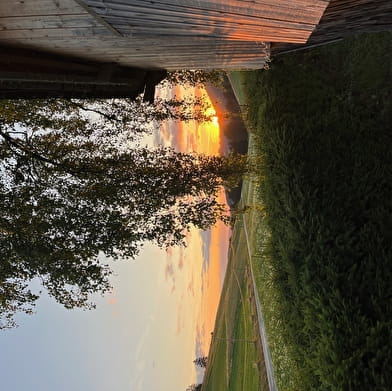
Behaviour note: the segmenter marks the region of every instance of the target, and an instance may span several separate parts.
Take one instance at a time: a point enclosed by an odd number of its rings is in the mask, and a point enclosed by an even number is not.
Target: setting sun
[[[215,126],[219,126],[219,118],[217,116],[213,116],[212,119],[212,121],[211,121]]]

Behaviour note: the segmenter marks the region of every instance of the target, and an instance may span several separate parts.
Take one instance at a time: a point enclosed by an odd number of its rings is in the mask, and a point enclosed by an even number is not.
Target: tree
[[[163,85],[177,85],[198,87],[203,86],[208,83],[220,87],[222,86],[225,75],[224,71],[218,70],[192,70],[183,69],[179,70],[173,71],[168,72],[167,76],[162,82]]]
[[[199,366],[203,368],[206,368],[208,360],[208,357],[206,356],[200,356],[202,357],[198,357],[192,362],[197,366]]]
[[[203,97],[184,96],[180,99],[176,98],[169,99],[155,98],[154,104],[147,104],[143,103],[137,105],[140,109],[140,115],[144,116],[144,120],[149,122],[153,120],[160,121],[168,120],[183,121],[187,122],[188,121],[207,122],[212,120],[213,114],[206,114],[210,106]]]
[[[93,113],[101,117],[97,120],[80,114],[86,108],[73,107],[62,101],[10,102],[5,101],[0,107],[0,203],[2,207],[0,214],[0,312],[0,328],[14,326],[13,315],[19,311],[30,313],[38,296],[29,290],[29,281],[38,277],[51,296],[68,308],[90,308],[89,295],[95,292],[105,293],[111,288],[108,279],[111,272],[109,266],[101,263],[99,253],[114,258],[134,258],[145,241],[151,241],[161,246],[170,246],[184,243],[185,234],[191,225],[205,229],[220,219],[227,220],[225,208],[216,201],[216,193],[222,184],[238,180],[245,168],[243,158],[235,156],[228,158],[179,153],[167,148],[148,149],[144,147],[130,147],[130,140],[135,141],[135,135],[127,125],[121,127],[121,117],[110,118],[112,109],[92,106]]]
[[[202,387],[202,383],[198,384],[193,384],[187,387],[186,391],[200,391]]]
[[[156,98],[153,104],[143,101],[141,97],[135,99],[105,99],[83,100],[77,99],[21,100],[3,100],[0,105],[0,118],[3,124],[14,126],[18,124],[36,131],[40,129],[46,129],[50,126],[57,130],[66,131],[68,136],[92,135],[99,131],[101,136],[108,135],[111,140],[114,130],[121,129],[121,134],[126,137],[128,141],[138,139],[141,134],[149,133],[154,122],[161,122],[166,120],[183,121],[211,121],[212,114],[206,114],[209,104],[201,97],[184,96],[180,99],[175,97],[170,99]]]

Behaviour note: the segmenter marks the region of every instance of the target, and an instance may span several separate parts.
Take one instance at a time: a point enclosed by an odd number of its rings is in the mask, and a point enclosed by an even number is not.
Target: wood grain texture
[[[249,69],[262,68],[269,55],[267,45],[263,42],[305,42],[317,24],[328,2],[323,0],[156,0],[14,0],[11,6],[9,2],[0,2],[0,44],[46,51],[56,54],[83,58],[90,61],[98,61],[136,67],[173,69],[184,68],[210,69],[215,68],[235,69],[244,68]]]
[[[145,30],[149,28],[154,29],[153,34],[157,31],[175,36],[182,35],[184,30],[190,35],[207,35],[213,32],[220,36],[228,35],[230,38],[237,37],[250,40],[256,39],[263,40],[267,37],[271,39],[278,29],[283,29],[276,41],[305,42],[319,20],[325,8],[326,3],[318,0],[309,1],[303,0],[287,2],[286,0],[266,1],[261,0],[248,2],[235,0],[211,0],[207,1],[171,0],[146,1],[134,0],[125,1],[121,0],[85,0],[92,11],[98,14],[117,30],[122,33],[124,26],[137,28],[143,26]]]
[[[300,50],[325,44],[337,41],[354,34],[376,32],[392,30],[392,0],[331,0],[322,18],[306,44],[300,45],[295,45],[284,43],[274,43],[271,48],[273,56],[293,51]]]

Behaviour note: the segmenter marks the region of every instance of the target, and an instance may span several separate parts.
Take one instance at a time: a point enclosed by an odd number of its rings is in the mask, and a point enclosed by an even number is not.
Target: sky
[[[38,302],[34,316],[22,315],[17,316],[18,328],[0,332],[0,389],[6,391],[110,391],[183,391],[190,384],[201,381],[202,372],[198,371],[191,361],[198,356],[208,354],[210,335],[213,327],[227,260],[227,247],[230,233],[228,227],[220,223],[210,231],[201,232],[194,229],[189,233],[186,248],[175,248],[165,251],[146,243],[138,258],[131,261],[118,261],[111,263],[115,272],[112,279],[113,291],[104,297],[94,297],[97,309],[90,311],[66,310],[45,294]],[[219,126],[216,120],[208,124],[166,124],[154,137],[154,144],[172,145],[178,150],[218,154],[220,150]],[[178,89],[174,93],[178,96],[184,92]]]

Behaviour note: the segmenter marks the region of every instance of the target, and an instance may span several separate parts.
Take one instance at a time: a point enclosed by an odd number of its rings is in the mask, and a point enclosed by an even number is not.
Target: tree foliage
[[[206,356],[200,356],[202,357],[198,357],[192,362],[197,366],[199,366],[203,368],[206,368],[208,360],[208,357]]]
[[[168,72],[167,77],[163,80],[163,84],[174,85],[181,85],[186,87],[190,86],[197,87],[203,86],[208,83],[214,85],[218,87],[222,86],[223,81],[225,73],[220,70],[192,70],[182,69],[180,70]]]
[[[198,384],[194,383],[196,384],[192,384],[187,387],[186,391],[200,391],[202,387],[202,383]]]
[[[3,100],[0,106],[0,121],[11,126],[18,124],[34,130],[53,128],[59,130],[64,129],[69,136],[91,134],[97,128],[101,134],[107,134],[112,138],[113,129],[121,129],[121,134],[129,139],[136,139],[138,135],[150,132],[154,122],[159,122],[167,120],[176,121],[195,121],[202,122],[211,120],[211,115],[206,114],[209,104],[201,97],[185,96],[181,98],[174,97],[169,99],[156,98],[153,104],[143,101],[141,97],[135,100],[129,99],[96,99],[92,100],[64,99],[36,100]]]
[[[169,148],[148,149],[136,145],[138,119],[122,109],[125,102],[115,102],[113,107],[91,102],[50,101],[4,101],[0,106],[0,203],[2,207],[0,214],[0,328],[14,326],[13,314],[18,311],[29,313],[38,296],[30,291],[28,282],[38,277],[51,296],[68,308],[90,308],[89,295],[95,292],[104,293],[110,289],[108,278],[111,272],[109,266],[100,262],[99,253],[114,258],[134,258],[145,241],[151,241],[161,246],[183,245],[185,236],[191,225],[205,229],[220,219],[227,219],[225,208],[216,201],[216,193],[224,182],[236,181],[244,170],[243,158],[234,156],[229,159],[192,154],[177,153]]]

